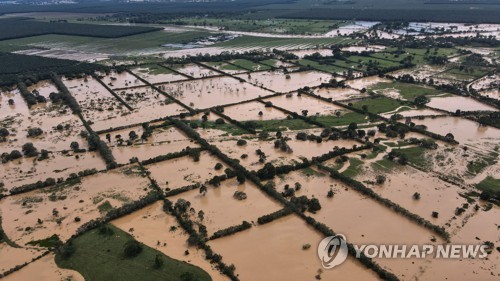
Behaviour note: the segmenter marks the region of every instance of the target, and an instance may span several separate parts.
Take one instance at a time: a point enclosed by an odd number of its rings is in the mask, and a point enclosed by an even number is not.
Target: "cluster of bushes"
[[[209,239],[210,240],[218,239],[219,238],[229,236],[234,234],[248,229],[252,227],[252,224],[246,221],[243,221],[241,224],[224,229],[216,231]]]
[[[142,166],[143,165],[148,165],[156,163],[186,156],[190,155],[190,156],[194,158],[197,154],[199,158],[200,153],[205,149],[201,148],[192,148],[188,146],[180,151],[181,152],[174,152],[163,155],[161,155],[141,161]]]
[[[303,212],[308,211],[312,213],[315,213],[321,209],[321,206],[318,199],[316,198],[310,198],[312,199],[306,198],[308,197],[304,195],[297,197],[293,196],[291,199],[291,203],[292,203]]]
[[[10,194],[13,195],[19,194],[23,193],[42,188],[51,186],[56,185],[57,181],[53,178],[48,178],[44,181],[37,181],[36,183],[28,184],[13,188],[10,190]]]
[[[97,150],[103,158],[106,163],[108,169],[112,169],[117,167],[118,165],[116,162],[111,150],[106,143],[107,142],[102,141],[96,133],[92,131],[92,132],[89,133],[87,138],[89,146],[89,150],[93,151]]]
[[[257,219],[257,223],[261,225],[269,223],[275,220],[286,216],[292,213],[292,209],[291,211],[290,209],[285,207],[285,208],[282,209],[277,211],[270,214],[264,215],[260,217]]]
[[[81,109],[78,103],[74,97],[71,94],[65,85],[61,80],[59,76],[55,73],[51,73],[51,78],[55,85],[58,89],[59,91],[59,95],[62,99],[70,108],[74,114],[81,114]]]
[[[339,180],[359,192],[369,197],[406,217],[415,222],[433,231],[442,237],[447,241],[449,239],[449,235],[443,227],[435,225],[421,217],[411,212],[397,204],[387,199],[380,196],[371,189],[367,187],[362,183],[340,173],[336,170],[318,163],[318,167],[323,170],[329,172],[331,177]]]
[[[18,88],[21,95],[29,107],[30,107],[37,104],[38,103],[37,99],[33,93],[29,92],[25,83],[23,82],[19,82],[18,84]]]

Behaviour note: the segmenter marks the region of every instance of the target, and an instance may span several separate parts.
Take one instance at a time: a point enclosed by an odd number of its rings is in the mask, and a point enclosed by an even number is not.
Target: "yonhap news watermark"
[[[440,244],[434,245],[430,244],[416,245],[383,244],[379,245],[372,244],[352,245],[355,253],[355,257],[359,258],[363,255],[369,258],[400,259],[423,259],[427,258],[440,259],[450,259],[473,258],[481,259],[486,258],[491,250],[491,245],[486,244]],[[322,263],[322,266],[326,269],[330,269],[341,264],[347,259],[348,251],[347,239],[343,234],[326,237],[318,244],[318,256]]]

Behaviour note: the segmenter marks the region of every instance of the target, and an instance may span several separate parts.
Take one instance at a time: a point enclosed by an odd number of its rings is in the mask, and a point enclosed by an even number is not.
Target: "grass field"
[[[400,152],[406,156],[408,160],[408,162],[412,163],[421,168],[425,169],[429,168],[431,163],[430,164],[428,160],[425,156],[425,148],[421,147],[410,147],[408,148],[396,149],[396,151]]]
[[[113,233],[103,234],[97,229],[88,232],[72,240],[72,244],[75,250],[73,254],[65,260],[60,253],[56,255],[56,262],[59,267],[76,270],[87,280],[118,280],[122,281],[133,280],[155,280],[176,281],[193,280],[208,281],[212,279],[206,272],[199,268],[189,264],[167,257],[162,253],[146,246],[142,244],[142,251],[136,256],[131,258],[124,255],[124,249],[127,242],[134,240],[132,236],[113,226],[107,225],[106,227],[112,230]],[[158,268],[155,267],[155,259],[158,255],[164,264]],[[190,275],[192,279],[185,279]]]
[[[354,112],[349,112],[344,114],[339,117],[332,115],[322,115],[313,117],[314,119],[315,120],[329,127],[338,126],[346,126],[353,122],[359,124],[365,123],[368,121],[366,120],[364,115]]]
[[[347,59],[353,62],[358,63],[365,64],[372,63],[376,64],[380,67],[382,68],[398,66],[401,64],[399,62],[395,62],[383,59],[373,58],[375,57],[355,56],[351,56],[347,58]]]
[[[494,178],[490,176],[489,176],[477,184],[476,185],[477,188],[484,191],[499,192],[500,192],[500,179]]]
[[[259,70],[267,70],[271,69],[271,67],[257,63],[255,63],[249,60],[243,59],[237,59],[229,62],[241,68],[252,71]]]
[[[283,131],[287,129],[290,130],[300,130],[312,128],[317,127],[313,125],[308,123],[300,119],[283,119],[281,120],[272,120],[254,121],[252,121],[257,123],[257,129],[265,131],[273,132],[276,131]]]
[[[186,43],[198,38],[209,35],[209,32],[197,31],[190,31],[175,33],[160,31],[146,33],[118,38],[100,38],[80,36],[60,35],[46,35],[17,39],[0,41],[0,51],[17,51],[26,49],[39,48],[45,49],[50,48],[61,50],[89,52],[111,54],[117,55],[138,54],[161,50],[165,52],[166,48],[160,46],[164,44],[177,44]]]
[[[172,23],[188,25],[193,25],[207,27],[222,27],[227,30],[250,32],[259,32],[283,34],[310,34],[325,33],[342,25],[344,22],[329,20],[296,20],[274,19],[260,20],[242,19],[220,18],[182,18],[164,22],[168,23]]]
[[[347,72],[347,69],[332,65],[326,64],[321,64],[315,61],[304,59],[297,61],[298,64],[316,69],[322,71],[330,73],[340,73]]]
[[[360,101],[353,104],[354,107],[361,109],[365,104],[368,108],[368,111],[374,113],[378,113],[376,114],[388,112],[395,110],[399,107],[402,106],[402,103],[396,100],[385,97],[376,97],[378,98],[369,99]]]
[[[428,96],[432,96],[444,94],[444,92],[435,89],[430,87],[425,87],[414,84],[405,83],[399,82],[381,82],[383,83],[378,83],[369,87],[369,89],[373,90],[396,89],[401,95],[404,99],[412,101],[418,96],[423,95]]]
[[[350,164],[348,168],[343,172],[341,173],[345,176],[349,176],[347,177],[353,178],[357,175],[362,171],[362,164],[365,163],[361,160],[357,158],[350,158],[349,160]]]

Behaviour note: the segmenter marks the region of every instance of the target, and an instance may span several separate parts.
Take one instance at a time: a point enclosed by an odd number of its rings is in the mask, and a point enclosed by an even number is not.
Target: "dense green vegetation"
[[[159,28],[150,27],[132,26],[104,25],[82,24],[78,24],[62,22],[44,22],[28,20],[23,18],[9,18],[7,19],[0,19],[0,30],[3,30],[0,34],[0,40],[4,40],[49,34],[70,35],[110,38],[116,38],[143,33],[160,30]]]
[[[371,90],[375,90],[394,89],[398,91],[404,99],[412,101],[418,96],[423,95],[429,96],[433,96],[437,95],[444,94],[443,92],[430,87],[425,87],[418,85],[406,83],[396,82],[382,82],[384,83],[379,83],[369,87]]]
[[[0,85],[10,85],[19,81],[23,81],[27,80],[31,83],[50,78],[51,72],[55,72],[61,75],[69,74],[72,75],[77,74],[90,73],[96,70],[107,70],[108,68],[104,66],[96,64],[79,62],[70,60],[49,58],[0,52],[0,65],[3,65],[0,69]]]
[[[206,272],[199,268],[194,266],[171,258],[158,251],[140,243],[134,242],[133,237],[121,230],[111,225],[106,225],[87,232],[71,240],[58,250],[56,256],[56,262],[59,267],[78,271],[87,280],[170,280],[174,281],[197,280],[211,280],[211,278]]]
[[[487,192],[499,194],[500,192],[500,179],[494,178],[490,176],[489,176],[477,184],[476,185],[477,188],[483,191],[487,191]]]
[[[389,112],[395,110],[399,107],[403,105],[401,102],[396,100],[385,97],[376,97],[378,98],[368,99],[353,103],[354,108],[363,109],[363,105],[367,107],[368,112],[379,114],[380,113]]]

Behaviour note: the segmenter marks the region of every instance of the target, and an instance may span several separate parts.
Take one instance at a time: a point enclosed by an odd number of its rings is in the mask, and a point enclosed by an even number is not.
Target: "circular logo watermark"
[[[326,237],[319,243],[318,248],[318,256],[322,262],[322,266],[326,269],[330,269],[334,267],[343,263],[347,258],[348,252],[346,240],[345,236],[339,233],[338,235]]]

